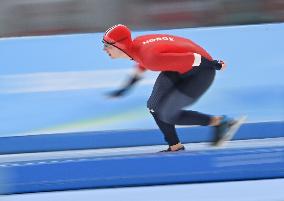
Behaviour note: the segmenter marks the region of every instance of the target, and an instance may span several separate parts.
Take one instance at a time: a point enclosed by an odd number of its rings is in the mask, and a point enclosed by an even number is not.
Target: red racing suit
[[[195,66],[199,66],[201,62],[201,57],[203,57],[210,61],[213,60],[209,53],[201,47],[192,41],[188,39],[176,36],[164,34],[152,34],[150,35],[140,36],[134,39],[132,46],[128,50],[124,50],[132,59],[138,63],[139,68],[143,70],[162,71],[173,71],[178,72],[182,74],[187,72],[191,70]]]

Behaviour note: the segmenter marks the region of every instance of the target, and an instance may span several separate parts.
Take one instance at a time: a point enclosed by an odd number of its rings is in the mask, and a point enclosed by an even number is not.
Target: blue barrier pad
[[[163,137],[159,130],[122,130],[120,131],[83,132],[59,134],[39,135],[4,137],[0,138],[0,154],[24,153],[35,152],[57,151],[70,150],[92,149],[103,148],[127,147],[165,144]],[[284,122],[263,122],[261,123],[249,123],[242,126],[236,135],[233,140],[257,139],[281,137],[284,137]],[[211,127],[190,127],[186,128],[179,128],[178,131],[180,138],[183,143],[210,142],[213,137]]]
[[[264,148],[251,148],[186,152],[170,153],[144,154],[128,156],[117,156],[86,158],[47,160],[23,162],[2,163],[0,166],[0,175],[5,175],[5,178],[0,180],[0,188],[1,194],[6,194],[36,192],[94,188],[121,187],[185,183],[215,182],[226,181],[261,179],[284,178],[284,146],[272,146]]]

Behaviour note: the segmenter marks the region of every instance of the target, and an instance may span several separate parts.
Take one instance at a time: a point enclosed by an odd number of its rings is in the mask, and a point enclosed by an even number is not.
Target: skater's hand
[[[227,65],[224,61],[220,60],[213,60],[212,63],[214,66],[216,70],[222,70],[222,71],[226,69]]]
[[[108,98],[117,98],[122,97],[125,93],[125,89],[120,89],[118,90],[117,90],[110,92],[106,94]]]
[[[222,71],[226,69],[227,67],[227,65],[224,61],[220,60],[219,62],[222,66],[220,70],[222,70]]]
[[[132,76],[130,76],[128,80],[125,85],[124,85],[120,88],[107,94],[108,97],[111,98],[116,98],[121,97],[128,93],[129,91],[141,78],[139,73],[137,73]]]

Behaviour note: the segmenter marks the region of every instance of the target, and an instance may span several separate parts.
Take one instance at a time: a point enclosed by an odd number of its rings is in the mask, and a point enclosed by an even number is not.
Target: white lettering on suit
[[[172,37],[158,37],[156,38],[149,39],[147,40],[142,42],[143,44],[143,45],[158,41],[164,41],[162,40],[169,41],[174,41],[174,38]]]

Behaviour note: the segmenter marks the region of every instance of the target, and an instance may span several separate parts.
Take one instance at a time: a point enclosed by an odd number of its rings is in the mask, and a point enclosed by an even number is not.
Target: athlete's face
[[[106,51],[109,56],[113,59],[119,58],[123,58],[123,57],[125,53],[121,51],[121,50],[117,48],[112,45],[105,43],[104,44],[104,51]]]
[[[109,56],[113,59],[120,58],[128,58],[128,55],[127,55],[122,51],[114,46],[106,43],[104,43],[104,51],[106,51]]]

